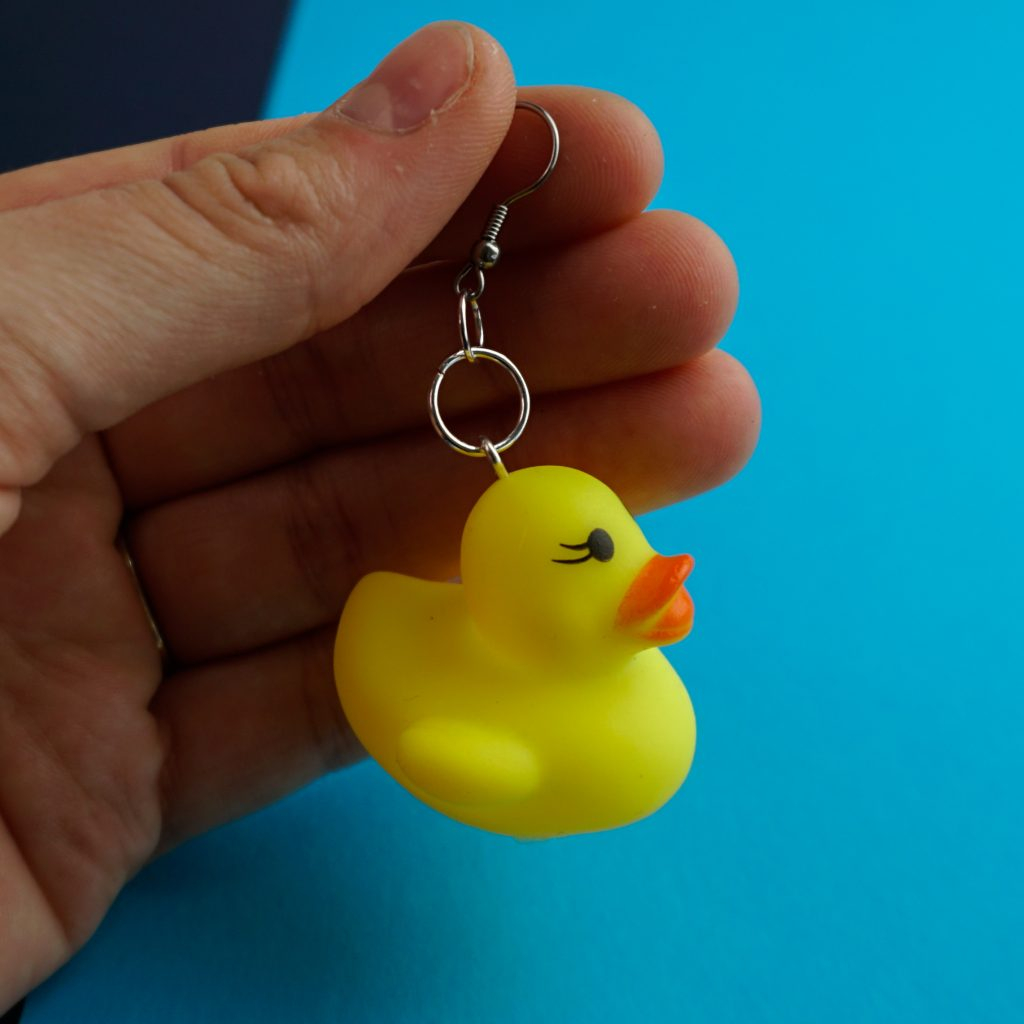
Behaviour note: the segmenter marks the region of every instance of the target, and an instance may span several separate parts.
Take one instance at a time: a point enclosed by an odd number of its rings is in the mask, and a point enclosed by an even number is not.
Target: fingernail
[[[348,92],[335,106],[335,111],[353,122],[384,132],[401,133],[418,127],[453,103],[468,84],[473,65],[473,43],[469,32],[459,24],[441,23],[427,26],[406,39],[385,58],[368,78]]]

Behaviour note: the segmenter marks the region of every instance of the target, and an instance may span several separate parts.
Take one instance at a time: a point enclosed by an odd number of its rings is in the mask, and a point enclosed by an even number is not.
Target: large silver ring
[[[482,444],[472,445],[456,436],[445,423],[439,409],[439,396],[441,385],[447,372],[458,363],[469,358],[465,350],[459,350],[444,360],[436,373],[429,392],[429,411],[432,424],[439,436],[453,449],[463,454],[476,457],[488,457],[487,448]],[[473,361],[482,360],[496,363],[504,368],[514,380],[519,396],[519,417],[511,432],[502,440],[493,443],[492,448],[499,453],[505,451],[519,439],[525,429],[530,413],[530,395],[524,376],[513,361],[500,352],[486,348],[473,348]]]

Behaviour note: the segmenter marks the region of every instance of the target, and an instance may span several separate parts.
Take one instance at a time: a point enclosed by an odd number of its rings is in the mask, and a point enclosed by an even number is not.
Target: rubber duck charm
[[[521,838],[542,838],[614,828],[650,815],[674,794],[688,774],[695,746],[695,721],[689,697],[674,669],[658,648],[684,638],[692,628],[693,604],[683,584],[694,565],[690,555],[662,556],[653,551],[633,517],[609,487],[578,469],[542,465],[508,472],[499,455],[520,437],[529,413],[529,393],[521,373],[505,355],[470,342],[470,318],[481,343],[483,272],[497,261],[496,236],[511,203],[537,189],[551,173],[558,156],[558,131],[549,113],[533,104],[519,103],[545,119],[553,139],[552,158],[540,179],[498,206],[456,283],[463,347],[441,365],[430,392],[430,416],[440,436],[456,451],[489,459],[498,477],[477,501],[465,525],[461,547],[461,582],[433,582],[388,572],[370,573],[357,584],[344,607],[335,644],[335,678],[342,705],[355,734],[378,763],[409,791],[435,809],[466,824]],[[512,375],[520,394],[520,420],[502,442],[471,445],[452,434],[439,413],[439,385],[452,364],[478,358],[498,362]]]

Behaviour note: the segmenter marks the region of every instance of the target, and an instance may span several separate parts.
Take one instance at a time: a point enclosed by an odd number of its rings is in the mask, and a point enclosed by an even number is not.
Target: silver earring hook
[[[542,118],[548,128],[551,138],[551,150],[549,160],[545,169],[535,181],[521,189],[505,200],[501,205],[507,207],[538,190],[550,177],[556,165],[560,151],[560,137],[557,125],[553,118],[543,107],[530,101],[518,100],[515,108],[527,110]]]

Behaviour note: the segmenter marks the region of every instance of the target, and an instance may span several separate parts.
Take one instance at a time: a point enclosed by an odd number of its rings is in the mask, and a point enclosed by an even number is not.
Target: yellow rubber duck
[[[687,691],[658,647],[682,639],[692,627],[693,605],[682,584],[694,564],[690,555],[656,555],[633,518],[610,488],[588,474],[566,467],[542,466],[517,470],[494,482],[479,499],[465,524],[461,552],[462,583],[426,581],[390,572],[374,572],[358,582],[343,611],[334,650],[338,693],[350,724],[370,754],[399,782],[431,807],[466,824],[521,838],[541,838],[614,828],[650,815],[673,795],[687,775],[695,747],[695,721]]]

